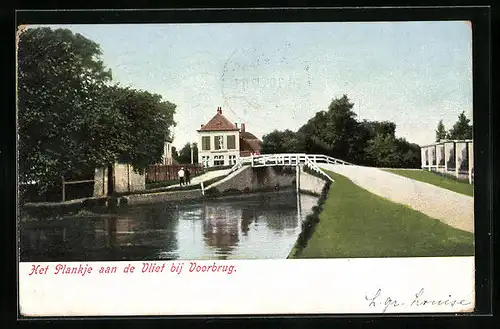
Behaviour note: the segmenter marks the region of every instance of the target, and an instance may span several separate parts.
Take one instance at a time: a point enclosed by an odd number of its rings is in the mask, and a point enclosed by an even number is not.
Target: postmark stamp
[[[306,60],[299,60],[294,52],[290,51],[292,44],[286,41],[282,46],[266,50],[253,47],[235,49],[225,61],[220,78],[222,98],[225,106],[237,116],[244,118],[252,111],[264,109],[276,96],[285,98],[290,94],[306,96],[312,89],[311,64]],[[296,66],[298,61],[300,65]]]

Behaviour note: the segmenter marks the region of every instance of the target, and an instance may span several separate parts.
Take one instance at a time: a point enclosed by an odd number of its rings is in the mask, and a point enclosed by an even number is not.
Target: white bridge
[[[237,162],[230,170],[229,174],[239,169],[245,165],[251,165],[251,167],[260,167],[283,166],[305,166],[319,173],[328,179],[333,182],[333,179],[320,168],[317,163],[341,165],[351,165],[351,163],[325,155],[298,153],[283,153],[281,154],[273,154],[255,155],[247,157],[241,157]]]

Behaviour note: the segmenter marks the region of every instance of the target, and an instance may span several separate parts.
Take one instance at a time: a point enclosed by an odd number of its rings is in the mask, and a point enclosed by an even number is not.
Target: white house
[[[235,164],[240,154],[240,145],[239,130],[235,125],[222,115],[222,108],[218,107],[216,115],[207,123],[198,130],[199,137],[198,142],[198,160],[204,167],[223,166]]]
[[[228,120],[222,113],[222,108],[218,106],[216,115],[207,123],[198,130],[198,161],[205,167],[234,165],[241,156],[247,156],[252,153],[256,154],[260,154],[260,141],[252,134],[245,131],[245,124],[241,123],[241,129],[238,128],[237,125]]]
[[[163,154],[162,156],[162,160],[161,164],[167,165],[171,165],[173,164],[172,149],[172,140],[168,139],[166,139],[164,146]]]

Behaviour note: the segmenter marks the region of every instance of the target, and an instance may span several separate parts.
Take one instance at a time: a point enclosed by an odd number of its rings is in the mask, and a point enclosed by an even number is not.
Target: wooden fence
[[[188,169],[190,172],[191,177],[204,173],[203,166],[190,164],[184,165],[170,165],[158,164],[156,165],[150,165],[146,173],[146,182],[157,182],[174,180],[178,180],[178,172],[181,168]]]
[[[64,176],[61,176],[62,184],[62,200],[63,202],[66,201],[66,185],[74,184],[91,183],[95,183],[95,181],[94,179],[84,180],[78,180],[72,181],[66,180]]]

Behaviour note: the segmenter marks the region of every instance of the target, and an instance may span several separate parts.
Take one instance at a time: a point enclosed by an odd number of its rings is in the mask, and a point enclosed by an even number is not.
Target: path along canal
[[[170,204],[161,203],[121,208],[115,213],[109,214],[65,217],[56,219],[38,219],[20,222],[20,253],[21,261],[116,261],[212,259],[285,259],[294,245],[301,230],[301,221],[312,212],[312,208],[318,201],[317,197],[303,194],[298,197],[294,191],[282,191],[235,199],[216,200],[187,204]]]

